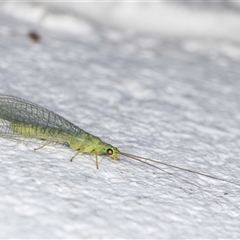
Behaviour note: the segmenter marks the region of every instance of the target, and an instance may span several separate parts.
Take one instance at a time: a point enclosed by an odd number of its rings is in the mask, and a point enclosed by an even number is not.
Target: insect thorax
[[[73,150],[76,150],[82,152],[93,153],[91,154],[98,155],[103,153],[98,153],[99,151],[98,152],[99,147],[103,145],[104,144],[100,138],[93,135],[85,132],[81,132],[81,133],[70,136],[69,135],[68,143]]]

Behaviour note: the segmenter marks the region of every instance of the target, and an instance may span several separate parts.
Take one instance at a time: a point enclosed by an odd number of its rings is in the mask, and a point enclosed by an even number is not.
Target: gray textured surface
[[[1,93],[15,95],[42,105],[56,112],[86,130],[117,146],[123,151],[156,159],[239,182],[240,167],[239,92],[240,57],[238,44],[228,41],[219,41],[188,39],[169,39],[161,37],[142,36],[118,32],[109,29],[95,30],[87,35],[79,37],[50,32],[33,25],[0,14],[0,77]],[[240,188],[235,186],[178,171],[172,171],[199,186],[197,187],[139,163],[123,157],[120,162],[114,162],[105,157],[101,157],[100,170],[96,170],[93,157],[89,155],[80,155],[72,164],[68,161],[74,153],[69,149],[46,147],[36,152],[33,146],[0,139],[0,193],[0,238],[197,238],[240,238],[239,195]],[[41,42],[35,44],[27,36],[29,29],[36,29],[41,37]]]

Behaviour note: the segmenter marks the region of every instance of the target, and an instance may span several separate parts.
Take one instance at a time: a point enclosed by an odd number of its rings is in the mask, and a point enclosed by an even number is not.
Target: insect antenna
[[[187,180],[182,177],[179,177],[179,176],[175,174],[165,170],[159,167],[145,161],[143,161],[147,159],[141,159],[141,157],[134,155],[122,152],[118,153],[122,155],[130,158],[145,164],[157,169],[167,174],[175,177],[176,178],[180,179],[180,180],[192,185],[193,185],[198,188],[199,188],[199,186],[195,184],[194,183]],[[151,160],[150,158],[149,160]]]
[[[193,173],[195,174],[209,178],[231,184],[238,186],[240,186],[240,184],[235,182],[230,181],[222,178],[210,175],[196,171],[181,167],[167,163],[159,161],[152,159],[139,156],[123,152],[120,152],[121,155],[128,157],[146,164],[152,167],[154,167],[160,170],[176,177],[180,178],[180,177],[175,175],[175,174],[168,172],[154,165],[147,162],[145,161],[149,161],[152,162],[166,166],[180,170],[187,172]],[[186,180],[183,181],[186,181],[192,184],[196,186],[196,185]],[[181,179],[183,180],[182,177]]]

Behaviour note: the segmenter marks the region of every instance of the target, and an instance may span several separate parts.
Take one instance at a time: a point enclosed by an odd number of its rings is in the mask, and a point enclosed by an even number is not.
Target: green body
[[[100,138],[86,132],[66,119],[52,111],[41,106],[26,100],[12,96],[4,95],[0,95],[0,136],[7,138],[25,141],[25,140],[30,141],[36,139],[44,140],[47,142],[42,146],[40,148],[45,146],[51,142],[55,142],[64,143],[77,152],[71,159],[72,160],[80,152],[96,155],[107,154],[113,159],[118,160],[118,154],[120,154],[119,150],[115,147],[102,141]]]
[[[53,142],[66,143],[70,146],[70,148],[79,152],[90,153],[94,155],[108,154],[113,160],[118,160],[119,150],[115,147],[102,141],[100,138],[86,132],[73,132],[69,130],[62,130],[58,128],[55,128],[32,124],[15,122],[11,123],[11,128],[16,132],[21,135],[29,138],[33,137],[41,140],[45,140],[49,142]]]

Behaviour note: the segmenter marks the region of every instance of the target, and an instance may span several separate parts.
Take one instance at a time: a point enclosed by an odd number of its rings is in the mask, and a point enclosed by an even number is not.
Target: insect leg
[[[70,159],[70,162],[72,162],[75,157],[81,152],[79,151],[77,151],[75,155]]]
[[[34,148],[35,151],[40,149],[44,147],[50,143],[49,141],[47,142],[41,146],[37,148]]]
[[[98,160],[97,155],[95,155],[96,157],[96,168],[99,169]]]

